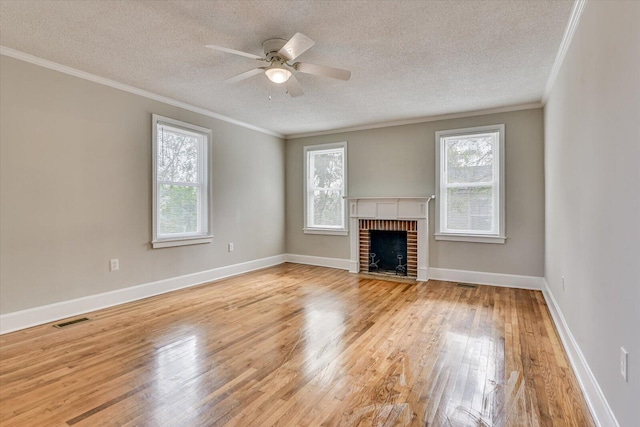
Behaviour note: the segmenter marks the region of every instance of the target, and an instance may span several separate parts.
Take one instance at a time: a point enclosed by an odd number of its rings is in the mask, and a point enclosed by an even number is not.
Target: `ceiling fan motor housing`
[[[265,55],[268,61],[286,62],[286,59],[281,57],[279,53],[278,53],[281,48],[287,43],[287,40],[282,39],[278,38],[273,38],[275,39],[270,39],[263,42],[263,47]]]

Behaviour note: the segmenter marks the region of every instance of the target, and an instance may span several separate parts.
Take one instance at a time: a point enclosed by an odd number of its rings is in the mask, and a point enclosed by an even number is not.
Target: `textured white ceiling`
[[[477,0],[416,1],[93,1],[0,0],[0,45],[213,111],[222,115],[286,135],[530,103],[539,102],[571,12],[572,0],[486,1]],[[215,44],[262,55],[261,42],[276,37],[287,39],[300,31],[317,43],[297,60],[352,70],[352,78],[348,82],[297,73],[306,95],[292,99],[263,75],[230,85],[223,80],[259,65],[255,60],[205,48],[205,44]]]

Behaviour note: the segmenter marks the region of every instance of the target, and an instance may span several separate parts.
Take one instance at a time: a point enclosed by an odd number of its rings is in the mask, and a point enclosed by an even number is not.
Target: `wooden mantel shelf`
[[[343,197],[347,200],[380,200],[384,201],[386,200],[390,201],[395,200],[397,201],[402,200],[417,200],[426,201],[436,197],[434,196],[427,196],[405,197],[376,197],[366,196],[364,197]]]
[[[428,204],[432,197],[347,197],[349,204],[349,216],[352,218],[375,219],[388,219],[392,220],[407,219],[422,219],[427,217],[428,213]]]

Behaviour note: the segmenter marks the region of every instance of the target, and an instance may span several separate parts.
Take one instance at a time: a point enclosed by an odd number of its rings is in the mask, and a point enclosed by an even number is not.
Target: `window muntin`
[[[304,147],[305,163],[305,232],[346,232],[346,205],[344,197],[346,192],[346,143]]]
[[[153,179],[154,183],[153,202],[153,247],[160,247],[211,242],[209,210],[210,197],[209,172],[209,161],[208,157],[211,134],[210,130],[168,118],[153,115]]]
[[[453,237],[451,240],[488,241],[491,240],[474,240],[473,237],[496,238],[495,242],[504,242],[504,204],[503,165],[504,125],[496,125],[473,128],[436,132],[438,167],[437,178],[438,182],[437,195],[438,208],[436,238],[442,240]]]

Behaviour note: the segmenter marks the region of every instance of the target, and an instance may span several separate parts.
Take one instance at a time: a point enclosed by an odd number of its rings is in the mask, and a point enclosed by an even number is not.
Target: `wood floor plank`
[[[275,267],[86,314],[90,321],[59,329],[46,325],[0,336],[0,425],[5,426],[254,426],[544,426],[549,425],[594,426],[541,292],[488,286],[469,288],[446,282],[412,283],[386,280],[319,267],[285,264]]]

